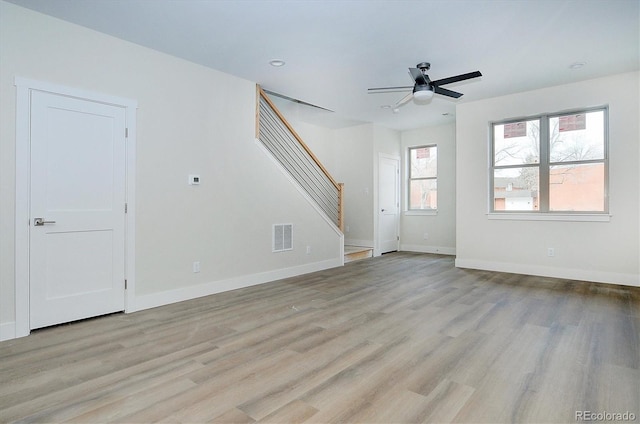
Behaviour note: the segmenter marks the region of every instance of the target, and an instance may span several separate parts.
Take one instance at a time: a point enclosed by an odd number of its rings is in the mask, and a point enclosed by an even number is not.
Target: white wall
[[[283,112],[287,120],[337,181],[344,183],[345,221],[345,244],[376,247],[377,229],[378,192],[377,188],[378,162],[380,154],[401,158],[400,132],[372,124],[362,124],[336,129],[332,129],[300,121],[293,113]]]
[[[133,310],[342,264],[341,235],[319,215],[254,139],[256,84],[0,1],[0,338],[10,338],[15,316],[14,232],[15,186],[15,77],[24,77],[95,92],[137,100],[136,248],[135,303]],[[294,251],[282,253],[271,253],[271,230],[274,223],[294,223]],[[189,173],[199,173],[203,182],[197,187],[186,185]],[[195,275],[191,270],[192,261],[201,261],[201,272]],[[306,254],[306,245],[312,246],[311,254]]]
[[[344,183],[345,242],[347,244],[374,247],[374,227],[373,214],[374,202],[373,133],[372,123],[355,126],[334,130],[332,142],[336,145],[334,152],[335,174],[337,180]]]
[[[401,143],[403,159],[406,159],[408,148],[430,144],[436,144],[438,149],[438,208],[435,214],[429,211],[421,212],[406,212],[408,187],[407,186],[408,170],[404,169],[402,189],[403,197],[402,196],[403,213],[401,223],[401,249],[409,251],[446,254],[455,254],[455,175],[456,163],[455,124],[451,124],[425,128],[402,132]],[[423,238],[426,232],[427,238]]]
[[[335,152],[336,144],[332,142],[333,136],[333,130],[329,128],[293,119],[285,113],[282,113],[284,117],[325,168],[335,180],[336,165],[334,160],[337,156]]]
[[[457,173],[456,193],[457,209],[456,266],[632,285],[640,285],[639,268],[640,249],[639,166],[639,74],[635,72],[458,105],[456,113]],[[584,222],[488,220],[488,171],[489,121],[609,104],[610,171],[609,176],[611,222]],[[547,257],[547,247],[555,247],[555,257]]]

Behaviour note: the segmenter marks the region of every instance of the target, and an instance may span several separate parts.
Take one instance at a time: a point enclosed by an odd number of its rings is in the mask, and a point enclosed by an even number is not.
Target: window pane
[[[429,179],[427,180],[414,180],[410,181],[409,190],[409,209],[417,209],[422,210],[437,209],[437,179]]]
[[[414,148],[410,149],[410,162],[411,166],[410,173],[410,178],[429,177],[437,177],[437,146],[428,146],[426,147]]]
[[[550,153],[550,162],[581,161],[581,160],[604,159],[604,111],[600,110],[591,112],[553,117],[549,119]]]
[[[535,211],[539,210],[539,200],[538,196],[539,184],[539,171],[538,167],[523,167],[521,168],[514,168],[494,170],[494,211]]]
[[[534,120],[505,124],[498,124],[494,125],[494,165],[499,166],[539,163],[540,123],[538,119]]]
[[[549,194],[550,210],[555,211],[595,211],[600,212],[604,211],[604,163],[593,163],[589,164],[550,166],[550,189]]]

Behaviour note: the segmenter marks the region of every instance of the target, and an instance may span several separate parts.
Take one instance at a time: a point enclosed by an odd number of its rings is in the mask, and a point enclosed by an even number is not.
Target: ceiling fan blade
[[[370,88],[367,90],[369,94],[386,93],[393,92],[397,92],[411,90],[413,89],[413,86],[400,86],[396,87],[386,87],[374,88]]]
[[[411,76],[417,85],[426,85],[427,83],[423,74],[421,70],[417,68],[409,68],[409,71]]]
[[[462,96],[464,94],[450,90],[434,85],[433,88],[435,93],[447,96],[454,98],[458,98]]]
[[[413,99],[413,92],[408,94],[397,102],[394,106],[394,108],[396,108],[402,106],[407,103]]]
[[[465,80],[482,76],[479,70],[474,72],[472,72],[455,76],[450,77],[434,81],[432,81],[432,84],[437,85],[444,85],[453,83]]]

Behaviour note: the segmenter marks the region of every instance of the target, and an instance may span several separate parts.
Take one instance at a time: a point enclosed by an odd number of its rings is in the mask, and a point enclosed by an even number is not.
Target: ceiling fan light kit
[[[457,99],[464,94],[440,87],[443,85],[450,84],[482,76],[481,71],[476,71],[433,81],[428,77],[427,72],[430,68],[430,63],[426,62],[421,62],[414,68],[409,68],[410,75],[414,82],[414,86],[402,87],[390,87],[372,88],[368,89],[368,93],[380,93],[398,91],[412,90],[412,92],[397,102],[394,106],[394,110],[413,99],[416,104],[427,104],[433,97],[434,93]]]
[[[414,88],[413,95],[414,100],[416,103],[423,104],[428,103],[433,97],[434,93],[429,86],[421,86]]]

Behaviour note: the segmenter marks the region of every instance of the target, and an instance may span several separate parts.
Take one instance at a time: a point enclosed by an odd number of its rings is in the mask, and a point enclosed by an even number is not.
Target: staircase
[[[257,98],[256,113],[257,119],[256,136],[273,156],[279,162],[326,216],[340,231],[344,233],[343,188],[343,183],[337,183],[286,120],[263,90],[257,85]],[[344,263],[373,257],[373,249],[369,247],[347,245],[344,249]]]
[[[257,114],[256,136],[273,156],[283,166],[323,213],[335,224],[340,231],[344,233],[343,204],[343,183],[337,183],[286,120],[263,90],[257,85]]]
[[[354,261],[373,257],[373,249],[369,247],[359,246],[345,245],[344,250],[344,262],[346,263]]]

